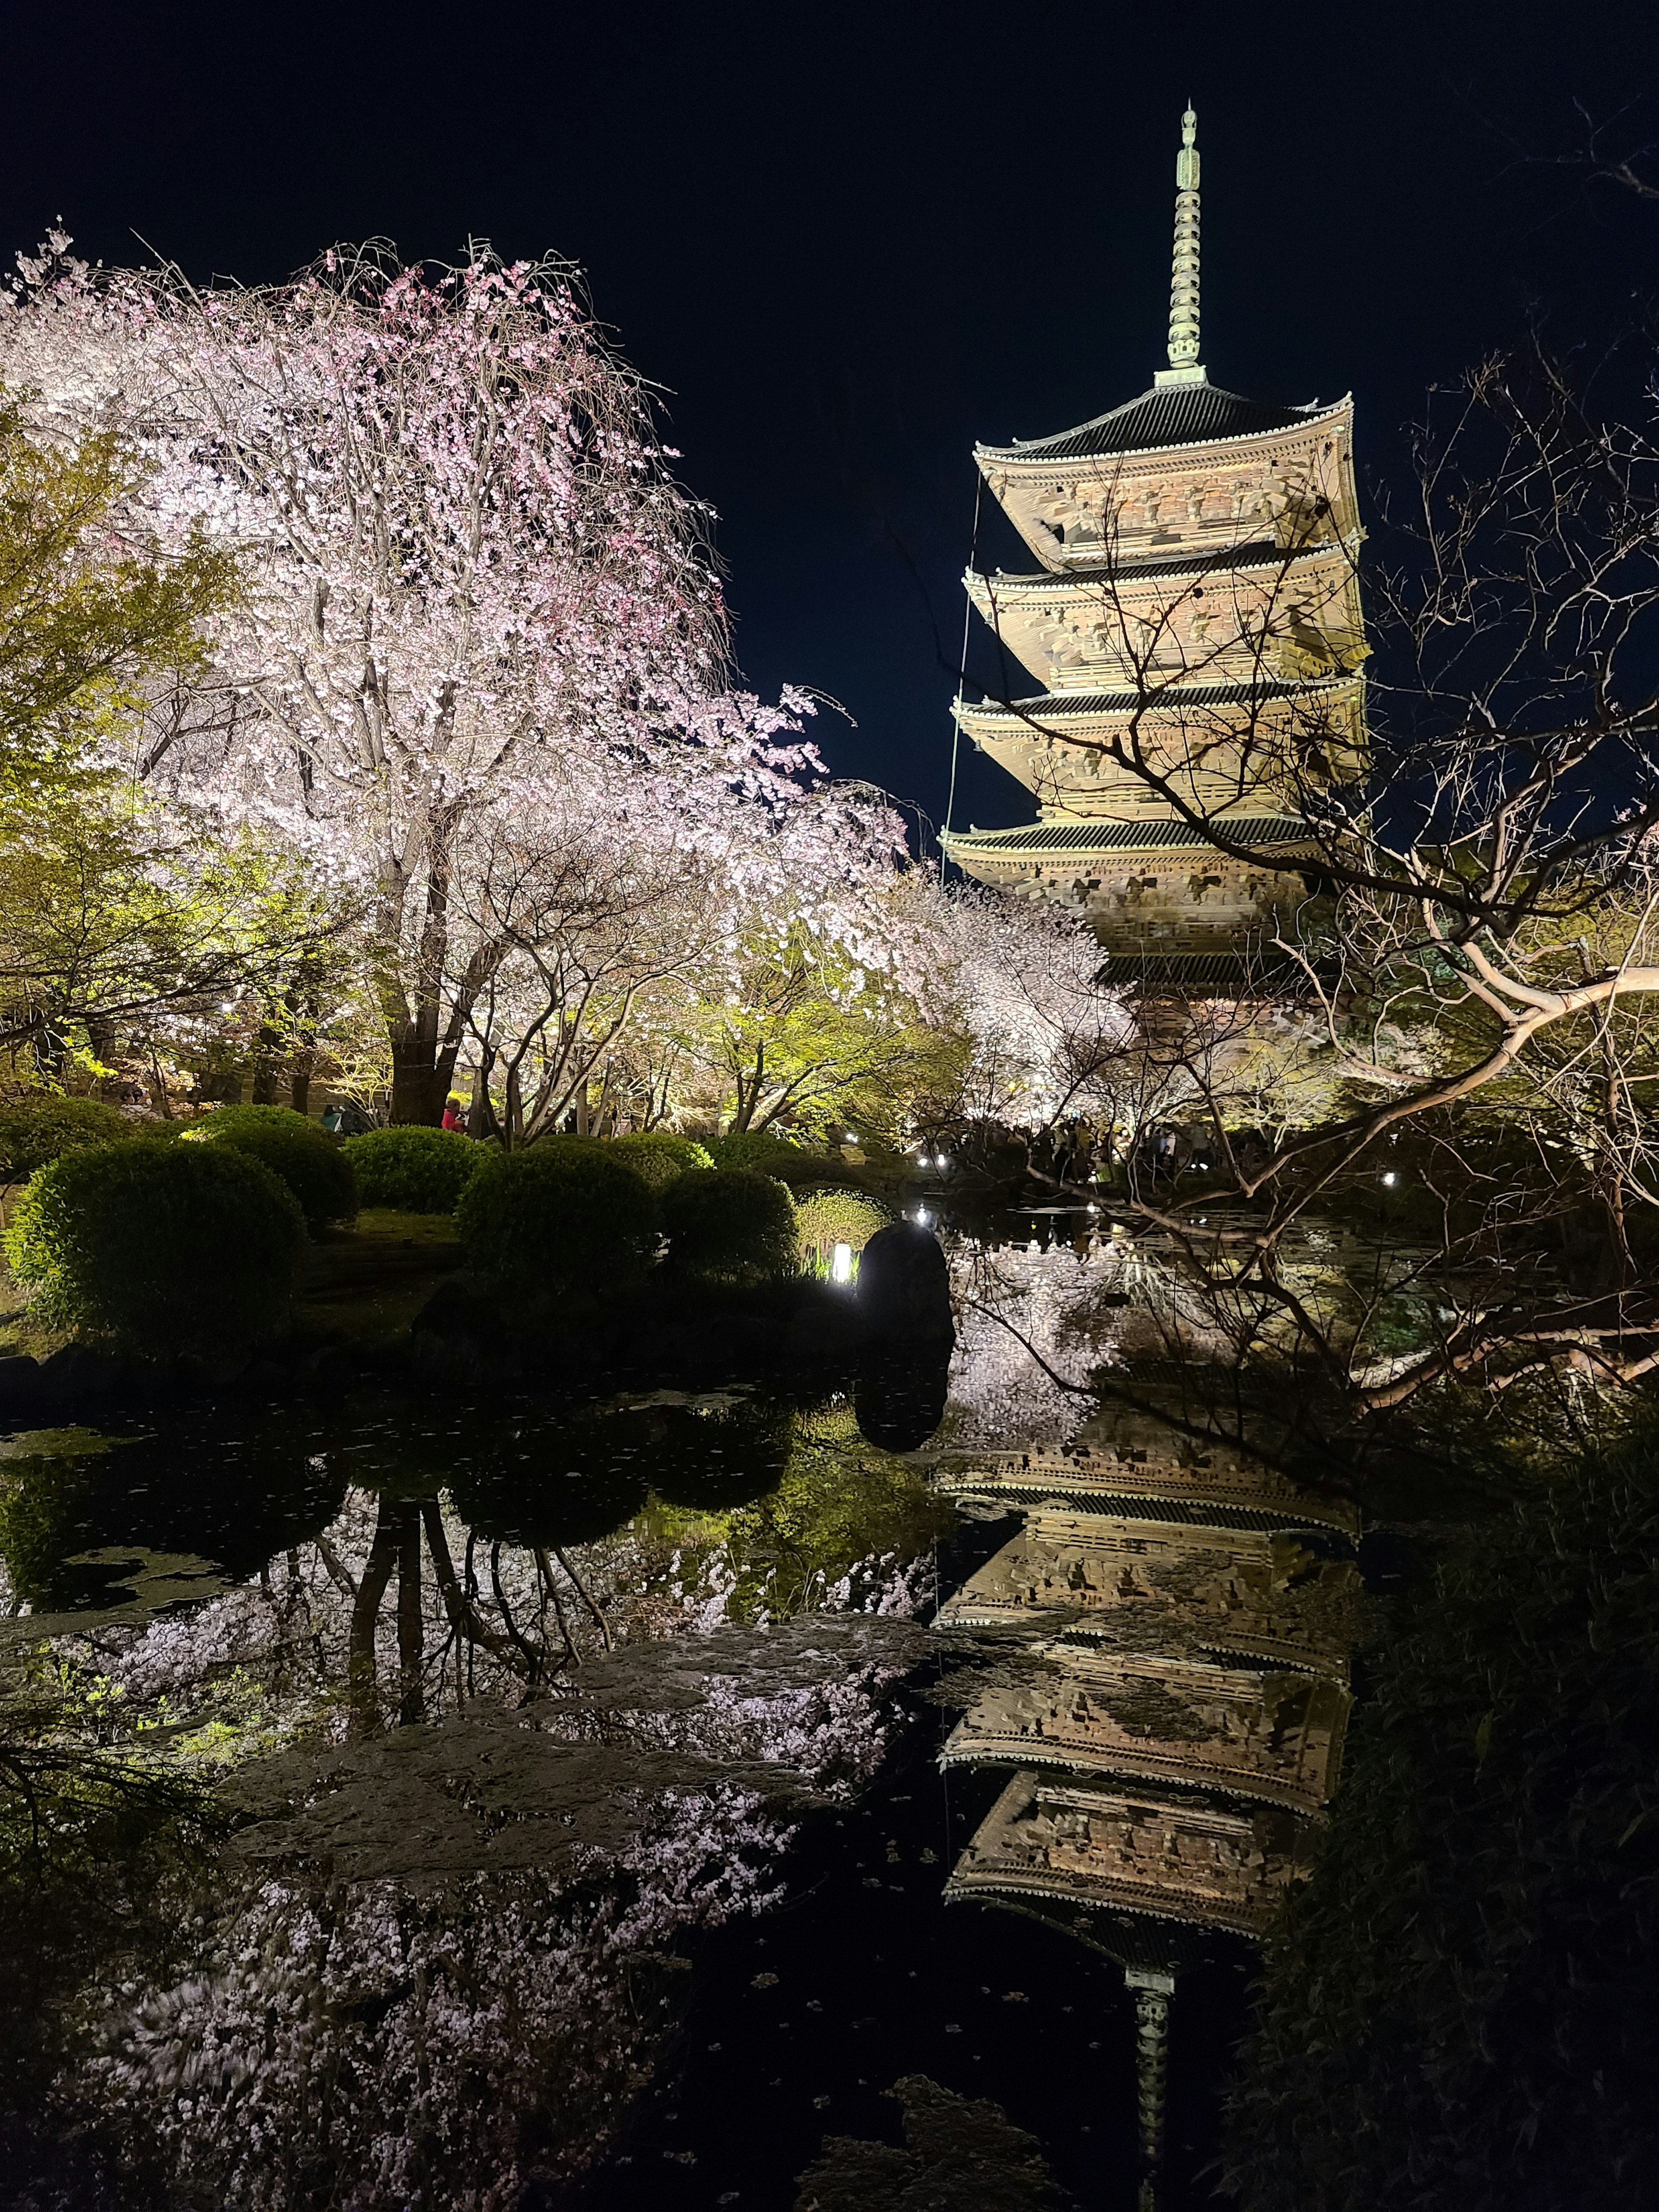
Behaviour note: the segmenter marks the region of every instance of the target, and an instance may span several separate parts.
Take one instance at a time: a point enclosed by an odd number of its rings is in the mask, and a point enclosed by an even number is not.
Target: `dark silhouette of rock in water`
[[[868,1338],[873,1344],[954,1340],[947,1267],[941,1247],[931,1231],[915,1223],[900,1220],[878,1230],[866,1245],[860,1264],[856,1296],[858,1309]]]
[[[800,2177],[794,2212],[1054,2212],[1071,2202],[1055,2184],[1036,2138],[1012,2124],[1000,2107],[987,2100],[968,2100],[942,2088],[926,2076],[902,2077],[887,2094],[901,2103],[906,2147],[828,2136],[818,2160]]]
[[[933,1341],[899,1353],[878,1350],[866,1356],[856,1380],[854,1407],[860,1431],[870,1443],[891,1453],[915,1451],[933,1434],[944,1418],[948,1392],[950,1352],[948,1342]]]

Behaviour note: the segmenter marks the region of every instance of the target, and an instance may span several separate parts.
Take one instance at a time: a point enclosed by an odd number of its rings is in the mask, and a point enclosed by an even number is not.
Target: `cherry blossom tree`
[[[156,459],[143,495],[181,544],[210,532],[240,556],[247,586],[243,603],[216,623],[210,678],[159,702],[134,769],[187,803],[265,828],[366,905],[365,948],[390,1045],[393,1119],[435,1120],[478,1001],[506,960],[534,943],[540,888],[531,868],[528,915],[480,880],[508,839],[542,859],[604,824],[619,769],[630,774],[635,817],[655,803],[677,822],[746,799],[780,807],[816,757],[796,744],[787,708],[768,711],[726,688],[725,615],[705,540],[705,514],[673,483],[644,386],[598,333],[567,264],[503,264],[482,247],[460,269],[428,274],[374,252],[333,252],[289,285],[198,293],[176,270],[106,276],[67,259],[62,239],[54,255],[30,261],[0,327],[0,374],[37,392],[37,427],[120,420]]]

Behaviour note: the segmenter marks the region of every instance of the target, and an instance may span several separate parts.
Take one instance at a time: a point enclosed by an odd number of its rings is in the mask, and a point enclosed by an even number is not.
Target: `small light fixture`
[[[843,1141],[850,1144],[857,1141],[855,1133],[846,1130],[843,1133]]]
[[[1395,1172],[1391,1170],[1384,1173],[1382,1178],[1382,1183],[1386,1186],[1392,1186],[1396,1182],[1397,1177]]]
[[[915,1218],[919,1224],[925,1225],[929,1222],[930,1217],[927,1208],[920,1208],[917,1212]]]
[[[849,1244],[838,1242],[833,1248],[831,1260],[831,1279],[837,1283],[847,1283],[852,1279],[852,1249]]]

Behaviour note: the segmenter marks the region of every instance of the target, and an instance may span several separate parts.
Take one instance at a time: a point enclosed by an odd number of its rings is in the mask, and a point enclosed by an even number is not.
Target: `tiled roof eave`
[[[1152,714],[1189,708],[1239,705],[1361,689],[1365,679],[1358,670],[1339,676],[1268,681],[1255,684],[1168,684],[1152,693],[1128,690],[1039,694],[1004,704],[997,702],[959,702],[951,708],[959,719],[1003,721],[1016,729],[1028,727],[1036,718],[1054,716],[1084,720],[1136,712]]]
[[[1097,820],[1040,823],[996,830],[942,833],[940,841],[946,849],[988,858],[1029,859],[1043,851],[1070,854],[1130,850],[1190,850],[1210,845],[1206,832],[1171,817],[1151,821],[1121,822],[1103,817]],[[1314,833],[1303,819],[1285,816],[1215,817],[1214,834],[1231,835],[1231,842],[1264,851],[1286,849],[1305,842],[1311,848]]]
[[[1103,565],[1035,573],[983,572],[970,568],[964,570],[963,586],[971,593],[988,594],[991,592],[1050,594],[1086,591],[1107,584],[1126,586],[1144,580],[1187,574],[1229,574],[1267,568],[1310,565],[1320,557],[1342,556],[1351,566],[1356,563],[1364,533],[1356,532],[1293,547],[1279,547],[1255,541],[1239,548]]]
[[[1069,462],[1097,460],[1117,463],[1154,456],[1173,457],[1183,453],[1203,453],[1218,447],[1274,437],[1321,423],[1352,407],[1352,393],[1306,415],[1291,410],[1291,420],[1280,424],[1192,439],[1177,443],[1103,449],[1096,453],[1064,453],[1052,450],[1066,441],[1104,426],[1116,410],[1045,439],[1018,441],[1002,447],[976,443],[974,449],[975,460],[1047,469]]]

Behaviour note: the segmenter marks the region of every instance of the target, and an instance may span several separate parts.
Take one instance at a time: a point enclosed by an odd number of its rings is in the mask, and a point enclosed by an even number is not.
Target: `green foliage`
[[[155,1352],[242,1347],[283,1322],[306,1241],[302,1212],[284,1183],[260,1161],[227,1144],[171,1144],[143,1140],[65,1152],[33,1176],[5,1233],[4,1249],[15,1274],[53,1321]]]
[[[357,1192],[352,1164],[320,1129],[290,1108],[235,1104],[222,1107],[185,1134],[217,1146],[228,1146],[257,1160],[281,1179],[298,1202],[313,1234],[331,1224],[349,1221],[357,1211]]]
[[[517,1296],[600,1294],[638,1280],[654,1254],[659,1232],[653,1196],[642,1178],[605,1144],[574,1138],[550,1138],[525,1151],[488,1157],[469,1182],[456,1208],[458,1230],[473,1268]]]
[[[695,1050],[721,1083],[737,1129],[763,1128],[782,1120],[819,1138],[848,1127],[896,1141],[913,1098],[951,1093],[960,1083],[961,1040],[921,1020],[919,1009],[891,977],[797,923],[781,940],[764,927],[741,957],[735,988],[699,1011]],[[891,921],[902,928],[906,920],[895,908]]]
[[[732,1505],[729,1489],[722,1497],[709,1480],[686,1480],[677,1468],[659,1486],[665,1499],[687,1509],[684,1517],[669,1516],[669,1533],[675,1542],[692,1549],[717,1533],[735,1583],[727,1601],[732,1619],[750,1620],[762,1610],[775,1617],[793,1613],[820,1602],[825,1592],[868,1561],[879,1574],[925,1552],[954,1518],[916,1469],[872,1446],[860,1435],[850,1406],[842,1401],[796,1416],[782,1476],[766,1486],[757,1481],[747,1502]],[[764,1446],[769,1411],[763,1401],[752,1413],[716,1430],[734,1461]]]
[[[739,1132],[707,1141],[714,1166],[724,1169],[747,1169],[772,1176],[796,1189],[823,1184],[861,1187],[858,1170],[836,1155],[811,1152],[770,1133]]]
[[[114,1106],[88,1099],[39,1091],[0,1107],[0,1181],[15,1182],[27,1180],[36,1170],[68,1151],[125,1139],[133,1135],[133,1126]]]
[[[715,1163],[708,1150],[695,1140],[665,1132],[647,1132],[615,1139],[612,1148],[658,1193],[689,1170],[711,1168]]]
[[[894,1218],[890,1210],[868,1195],[844,1188],[822,1188],[797,1197],[797,1236],[800,1267],[821,1277],[829,1274],[836,1243],[848,1244],[855,1258],[872,1236]]]
[[[18,401],[0,394],[0,783],[10,805],[43,794],[82,775],[82,755],[113,715],[130,708],[142,674],[186,665],[198,656],[199,624],[228,604],[238,587],[234,556],[201,539],[166,559],[150,559],[112,527],[146,470],[142,457],[111,432],[89,434],[75,447],[30,440]]]
[[[341,1149],[355,1174],[361,1204],[417,1213],[446,1214],[453,1211],[471,1176],[488,1154],[460,1132],[415,1124],[402,1124],[368,1131],[347,1140]]]
[[[662,1224],[669,1240],[669,1263],[678,1275],[699,1279],[750,1284],[793,1273],[797,1267],[794,1206],[787,1187],[771,1177],[741,1168],[688,1170],[664,1192],[661,1201]]]
[[[1650,1996],[1659,1948],[1659,1444],[1651,1435],[1556,1469],[1495,1528],[1449,1557],[1409,1606],[1378,1657],[1373,1693],[1358,1708],[1328,1838],[1306,1890],[1291,1899],[1267,1959],[1261,2014],[1231,2101],[1231,2185],[1243,2212],[1554,2212],[1568,2203],[1632,2212],[1652,2200],[1651,2099],[1659,2044]]]

